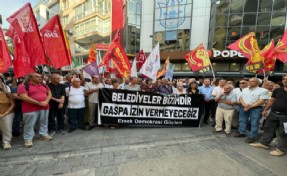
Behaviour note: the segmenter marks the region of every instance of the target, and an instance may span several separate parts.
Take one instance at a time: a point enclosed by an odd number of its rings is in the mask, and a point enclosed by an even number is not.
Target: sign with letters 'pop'
[[[99,89],[99,124],[108,124],[131,125],[157,125],[180,126],[187,126],[198,127],[200,123],[200,118],[203,113],[203,108],[204,99],[203,95],[197,94],[199,95],[163,95],[156,93],[152,93],[132,91],[125,90],[105,89]]]

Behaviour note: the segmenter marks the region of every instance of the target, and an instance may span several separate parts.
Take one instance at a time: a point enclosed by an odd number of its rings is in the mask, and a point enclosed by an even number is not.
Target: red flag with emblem
[[[208,54],[203,44],[200,44],[197,48],[191,51],[185,55],[185,58],[187,62],[188,62],[190,67],[192,71],[197,71],[209,66],[211,64],[209,59]]]
[[[131,70],[131,66],[127,56],[126,55],[126,54],[123,48],[120,44],[121,43],[115,42],[115,47],[113,51],[113,54],[118,61],[118,68],[122,71],[118,73],[124,78],[128,78],[130,75]]]
[[[252,55],[252,49],[251,42],[251,38],[255,38],[255,33],[253,32],[251,32],[239,39],[235,42],[229,45],[228,48],[234,50],[238,51],[243,54],[246,58],[251,59]]]
[[[2,28],[0,26],[0,73],[4,73],[8,71],[9,68],[12,64],[11,56],[10,55],[7,44],[6,43]]]
[[[23,63],[24,62],[30,63],[30,67],[38,66],[44,64],[48,64],[40,36],[37,23],[33,12],[30,3],[28,3],[25,5],[20,9],[8,18],[7,19],[7,20],[15,30],[15,26],[16,26],[18,34],[22,40],[21,43],[22,50],[23,52],[19,55],[18,59],[24,59]]]
[[[64,66],[70,65],[72,59],[68,52],[69,52],[67,48],[62,28],[58,15],[55,15],[54,17],[50,19],[46,25],[40,30],[43,43],[46,53],[49,58],[50,62],[52,62],[48,64],[51,65],[56,69],[60,68]]]
[[[283,35],[276,45],[273,51],[273,57],[275,57],[284,63],[286,63],[287,61],[287,29],[286,29]]]
[[[137,70],[139,71],[142,67],[146,60],[146,57],[143,50],[139,50],[141,51],[138,53],[137,59],[136,57],[137,65]]]

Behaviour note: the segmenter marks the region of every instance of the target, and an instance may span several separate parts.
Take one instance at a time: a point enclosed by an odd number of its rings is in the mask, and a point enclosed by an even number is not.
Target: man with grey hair
[[[168,80],[167,78],[163,78],[162,80],[162,84],[158,86],[157,91],[162,94],[169,95],[173,93],[173,91],[172,86],[168,84]]]
[[[249,132],[249,137],[244,141],[247,143],[252,143],[254,142],[258,132],[261,116],[262,111],[265,100],[268,100],[269,98],[267,89],[261,88],[259,86],[259,80],[254,77],[249,79],[249,87],[242,90],[242,94],[240,96],[240,101],[241,105],[239,113],[239,123],[240,121],[238,132],[234,133],[234,137],[245,137],[246,135],[246,128],[249,120],[251,124],[251,128]]]
[[[141,91],[141,89],[139,85],[137,84],[138,82],[138,78],[134,77],[131,77],[130,80],[130,84],[129,84],[125,86],[125,90],[137,91]]]
[[[83,124],[84,122],[84,114],[85,104],[84,87],[81,86],[81,82],[79,78],[72,78],[71,83],[71,87],[67,87],[65,90],[68,97],[68,115],[69,119],[68,121],[70,125],[70,129],[69,129],[68,133],[70,133],[74,131],[78,128],[84,130],[86,129]]]
[[[215,97],[215,101],[218,102],[218,106],[217,108],[216,115],[215,119],[216,123],[214,132],[220,132],[222,131],[222,127],[223,119],[225,122],[225,132],[227,136],[229,136],[231,131],[231,126],[232,118],[234,111],[234,106],[233,106],[236,102],[237,97],[235,96],[237,95],[232,92],[233,88],[233,86],[229,84],[226,84],[223,88],[223,93]]]

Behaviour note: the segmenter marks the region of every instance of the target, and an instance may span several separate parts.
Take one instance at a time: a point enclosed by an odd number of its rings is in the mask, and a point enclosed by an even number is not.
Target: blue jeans
[[[240,107],[239,118],[239,132],[240,134],[244,134],[246,133],[246,129],[248,121],[250,121],[251,125],[251,129],[249,133],[249,138],[254,139],[255,139],[256,136],[258,132],[261,116],[262,111],[262,107],[257,107],[249,110],[245,112],[244,109],[244,107]],[[250,119],[250,120],[247,119],[251,118]]]
[[[71,109],[70,107],[68,110],[68,115],[69,119],[68,121],[70,125],[70,127],[71,129],[75,129],[85,127],[83,126],[84,120],[84,116],[85,108]]]
[[[30,140],[32,140],[35,134],[34,129],[36,122],[39,121],[39,134],[42,135],[48,135],[48,118],[49,110],[40,110],[38,111],[31,112],[27,113],[23,113],[24,129],[23,133],[23,137],[25,141]]]

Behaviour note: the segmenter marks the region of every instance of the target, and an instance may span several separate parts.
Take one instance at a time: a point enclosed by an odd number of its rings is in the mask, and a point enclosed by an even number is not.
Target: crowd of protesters
[[[3,149],[11,149],[11,144],[12,136],[18,137],[23,133],[24,143],[24,147],[32,147],[36,130],[39,134],[39,140],[50,141],[54,134],[65,134],[65,118],[69,124],[68,134],[78,129],[85,130],[91,130],[97,126],[98,115],[99,89],[103,88],[118,89],[158,93],[167,95],[176,94],[204,94],[204,106],[205,112],[202,120],[203,124],[209,124],[214,127],[213,133],[220,133],[224,132],[227,136],[242,137],[246,137],[245,141],[254,147],[261,148],[269,148],[269,145],[273,138],[278,138],[278,147],[269,154],[276,156],[284,155],[287,150],[287,132],[284,128],[284,124],[287,129],[287,75],[282,76],[282,86],[266,79],[262,80],[257,78],[241,79],[236,82],[220,79],[201,78],[197,80],[193,78],[168,80],[167,78],[158,79],[154,84],[152,79],[137,78],[133,77],[129,79],[112,79],[97,75],[92,75],[91,80],[84,79],[82,74],[77,75],[69,74],[64,77],[57,73],[46,75],[34,73],[24,78],[14,78],[10,76],[5,78],[2,74],[0,81],[0,130],[2,134]],[[256,138],[260,127],[265,130],[259,143],[255,143]],[[232,134],[232,129],[236,130]],[[262,125],[265,118],[264,125]]]

